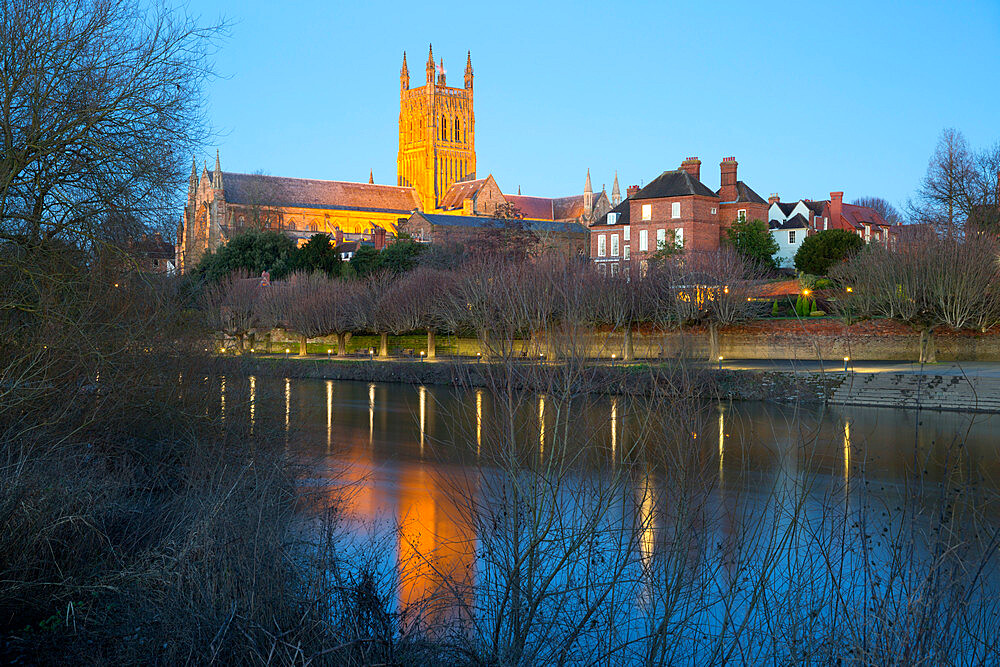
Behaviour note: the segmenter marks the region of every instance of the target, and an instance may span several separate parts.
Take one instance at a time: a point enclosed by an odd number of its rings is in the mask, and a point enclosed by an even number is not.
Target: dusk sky
[[[880,195],[899,205],[912,195],[943,127],[957,127],[976,148],[1000,141],[1000,1],[971,2],[711,3],[687,2],[611,3],[277,2],[248,0],[240,2],[204,1],[195,7],[207,21],[221,15],[234,23],[215,60],[220,78],[211,84],[208,114],[219,134],[207,158],[220,148],[223,170],[365,182],[372,168],[376,182],[395,184],[400,65],[404,49],[408,55],[412,86],[422,85],[429,41],[437,58],[443,57],[449,85],[461,87],[466,51],[471,50],[475,77],[476,150],[479,176],[492,173],[504,192],[561,197],[581,192],[589,166],[596,191],[610,185],[617,169],[621,187],[647,182],[691,155],[702,158],[702,180],[714,190],[719,184],[719,160],[732,154],[739,161],[739,176],[763,197],[777,191],[784,200],[828,197],[830,190],[843,190],[848,201],[864,195]]]

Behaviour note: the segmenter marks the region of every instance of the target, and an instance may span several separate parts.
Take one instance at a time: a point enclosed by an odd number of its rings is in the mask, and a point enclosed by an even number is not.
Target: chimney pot
[[[722,201],[727,202],[735,201],[738,197],[737,188],[737,172],[738,164],[734,157],[725,157],[720,164],[721,180],[721,185],[719,195]]]
[[[695,156],[686,158],[682,163],[681,168],[694,178],[700,181],[700,169],[701,163],[700,159]]]
[[[630,198],[637,194],[640,189],[639,185],[631,185],[627,187],[626,195]]]
[[[769,196],[768,203],[772,204],[780,202],[780,198],[778,193],[773,193]]]

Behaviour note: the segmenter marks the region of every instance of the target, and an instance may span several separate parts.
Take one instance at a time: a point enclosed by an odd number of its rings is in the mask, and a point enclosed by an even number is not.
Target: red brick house
[[[590,225],[590,254],[600,270],[615,273],[623,269],[624,262],[631,262],[642,268],[650,256],[660,248],[672,243],[681,243],[686,250],[713,250],[720,247],[722,233],[736,220],[747,219],[767,220],[768,203],[745,183],[737,179],[737,161],[731,157],[724,158],[720,165],[721,187],[714,192],[699,179],[701,162],[697,157],[686,158],[677,170],[665,171],[643,188],[629,187],[627,199]]]

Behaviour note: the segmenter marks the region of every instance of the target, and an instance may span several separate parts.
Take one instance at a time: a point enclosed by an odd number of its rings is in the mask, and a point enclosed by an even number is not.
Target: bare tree
[[[917,220],[931,224],[948,234],[958,233],[963,227],[971,206],[969,186],[973,175],[973,159],[963,134],[955,129],[949,128],[943,131],[928,166],[927,172],[917,191],[917,201],[913,211]]]
[[[202,306],[208,325],[215,331],[236,339],[238,352],[244,352],[246,336],[258,328],[268,318],[262,290],[269,289],[261,287],[259,278],[255,277],[244,271],[238,271],[215,284],[208,285],[202,295]]]
[[[891,224],[898,224],[903,222],[900,212],[888,201],[882,197],[872,196],[867,196],[856,199],[852,204],[871,208],[876,212],[887,222]]]
[[[0,42],[4,45],[0,103],[0,238],[33,242],[59,237],[82,244],[137,237],[145,226],[156,226],[168,233],[168,221],[175,221],[176,191],[184,181],[186,160],[206,136],[202,109],[203,85],[209,73],[208,53],[220,27],[201,27],[193,20],[157,5],[138,4],[127,0],[40,0],[29,2],[10,0],[0,3]]]
[[[1000,295],[996,287],[1000,280],[1000,246],[993,235],[967,232],[964,237],[919,236],[900,244],[894,252],[873,244],[836,269],[835,277],[852,289],[838,305],[838,310],[851,317],[880,317],[899,320],[920,330],[920,363],[932,363],[937,359],[933,332],[939,325],[958,329],[976,329],[984,331],[1000,322]]]

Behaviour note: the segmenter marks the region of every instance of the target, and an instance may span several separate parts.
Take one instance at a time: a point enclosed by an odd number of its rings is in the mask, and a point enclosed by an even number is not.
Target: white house
[[[796,202],[781,202],[776,194],[772,194],[769,200],[768,220],[770,232],[780,248],[774,257],[780,268],[794,268],[794,257],[802,242],[811,230],[819,231],[829,228],[829,219],[824,215],[826,202],[820,201],[800,200]]]

